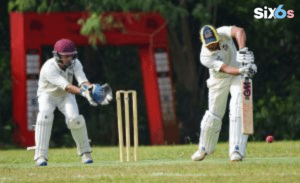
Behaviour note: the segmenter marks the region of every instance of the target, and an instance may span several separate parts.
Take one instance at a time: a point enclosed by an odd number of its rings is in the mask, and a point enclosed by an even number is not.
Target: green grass
[[[5,182],[239,182],[300,182],[300,141],[286,141],[269,144],[264,142],[248,142],[247,157],[243,162],[228,162],[228,143],[219,143],[214,154],[209,156],[203,162],[194,162],[190,160],[190,156],[196,151],[198,145],[164,146],[143,146],[139,148],[140,156],[140,161],[136,162],[129,162],[119,163],[119,147],[93,147],[93,154],[94,163],[90,165],[85,165],[81,163],[81,159],[76,154],[76,148],[65,149],[50,149],[49,154],[49,161],[47,167],[36,167],[33,158],[34,152],[20,149],[14,150],[0,150],[0,183]]]

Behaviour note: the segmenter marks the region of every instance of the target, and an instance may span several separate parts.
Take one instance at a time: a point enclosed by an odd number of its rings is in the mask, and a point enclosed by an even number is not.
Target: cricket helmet
[[[216,30],[213,26],[209,25],[206,25],[202,27],[200,31],[200,36],[201,40],[205,47],[206,46],[207,46],[211,44],[219,42],[219,36]]]
[[[60,56],[65,55],[73,56],[73,57],[72,61],[70,65],[67,66],[69,66],[74,63],[75,59],[77,59],[77,53],[75,43],[68,39],[60,39],[55,43],[54,48],[53,54],[56,60],[56,61],[61,63],[61,59]]]

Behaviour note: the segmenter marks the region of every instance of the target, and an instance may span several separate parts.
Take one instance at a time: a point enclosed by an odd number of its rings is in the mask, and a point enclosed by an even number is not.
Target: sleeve
[[[219,28],[218,27],[217,31],[220,36],[223,37],[231,38],[232,37],[231,34],[231,30],[233,26],[223,26]]]
[[[221,66],[225,63],[223,62],[221,57],[217,55],[213,55],[209,56],[205,55],[200,55],[200,62],[206,67],[210,69],[214,69],[212,70],[219,72],[221,68]]]
[[[55,85],[64,90],[65,90],[66,86],[70,84],[64,77],[60,75],[59,71],[57,69],[56,70],[54,66],[50,66],[49,68],[44,70],[45,72],[45,78],[51,83]]]
[[[86,76],[83,70],[83,67],[80,61],[77,59],[75,64],[74,73],[76,79],[78,83],[78,87],[79,86],[84,82],[86,82],[89,80],[86,77]]]

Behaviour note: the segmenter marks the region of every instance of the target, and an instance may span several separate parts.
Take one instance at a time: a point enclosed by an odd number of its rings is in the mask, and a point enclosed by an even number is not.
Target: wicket
[[[137,106],[137,96],[136,91],[132,90],[124,91],[125,90],[120,90],[116,92],[117,108],[118,125],[119,139],[120,158],[120,162],[123,162],[123,143],[124,143],[123,139],[123,135],[122,108],[122,94],[124,95],[125,117],[125,121],[126,145],[126,149],[127,161],[130,161],[130,124],[129,103],[129,96],[131,93],[132,99],[133,119],[133,126],[134,134],[133,132],[134,138],[134,160],[138,162],[138,127]]]

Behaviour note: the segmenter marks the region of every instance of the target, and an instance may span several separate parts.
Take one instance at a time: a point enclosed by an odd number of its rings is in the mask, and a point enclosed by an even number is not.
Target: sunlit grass
[[[144,146],[140,147],[139,152],[140,161],[119,163],[119,151],[118,147],[93,147],[93,154],[94,163],[90,165],[82,164],[79,156],[76,155],[76,148],[50,149],[49,154],[49,161],[47,167],[36,167],[33,158],[34,152],[20,149],[14,150],[0,150],[0,182],[298,182],[300,179],[300,141],[294,141],[286,142],[282,141],[269,144],[264,142],[248,142],[247,157],[243,162],[237,162],[233,163],[228,161],[228,143],[219,143],[214,154],[209,156],[203,162],[194,162],[190,160],[190,156],[197,150],[197,145],[193,144],[189,145],[163,146]]]

